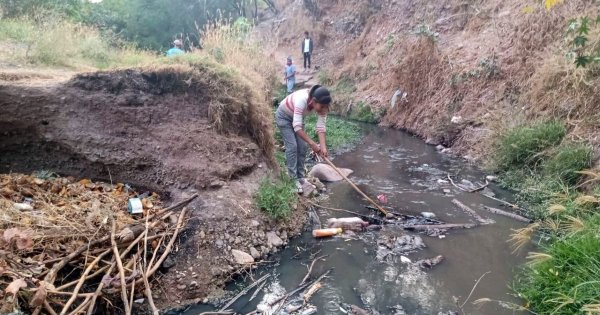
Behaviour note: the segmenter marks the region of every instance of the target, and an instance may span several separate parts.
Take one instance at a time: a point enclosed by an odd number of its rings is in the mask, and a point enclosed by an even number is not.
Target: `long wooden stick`
[[[382,215],[388,216],[388,211],[387,211],[369,197],[359,188],[338,168],[326,157],[323,157],[323,158],[327,164],[328,164],[349,183],[354,190],[355,190],[374,206],[381,212],[384,214]]]
[[[130,312],[128,298],[126,293],[127,289],[124,270],[122,262],[115,238],[116,226],[116,222],[113,217],[112,224],[112,231],[110,236],[111,240],[112,248],[117,265],[119,273],[121,285],[121,296],[124,306],[125,314],[130,315]]]
[[[457,200],[458,199],[453,199],[452,202],[454,204],[465,212],[469,214],[475,218],[476,220],[482,224],[489,224],[493,223],[493,221],[482,217],[475,211],[469,207]]]
[[[404,229],[411,230],[421,230],[442,229],[467,229],[472,228],[478,226],[475,224],[467,223],[465,224],[450,224],[428,225],[407,225],[403,227]]]
[[[270,275],[271,274],[267,274],[262,277],[244,289],[240,292],[220,309],[219,312],[221,312],[225,311],[234,303],[241,297],[246,294],[253,288],[260,284],[267,279]]]
[[[533,221],[532,220],[514,213],[509,212],[499,209],[491,207],[485,206],[483,208],[488,211],[494,214],[501,215],[512,218],[516,220],[529,223]]]

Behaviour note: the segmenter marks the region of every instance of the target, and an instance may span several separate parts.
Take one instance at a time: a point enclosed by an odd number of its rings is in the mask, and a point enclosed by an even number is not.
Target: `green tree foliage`
[[[136,43],[139,47],[162,51],[171,46],[174,39],[183,39],[187,47],[201,45],[200,32],[206,24],[218,21],[238,21],[240,27],[248,27],[252,25],[251,21],[258,13],[258,0],[233,0],[229,1],[215,0],[105,0],[92,2],[79,0],[1,0],[0,5],[0,11],[3,17],[15,18],[20,17],[35,17],[41,12],[53,12],[72,21],[84,23],[118,35],[125,39]],[[248,19],[238,20],[240,16]]]
[[[591,30],[600,26],[600,14],[597,18],[591,19],[586,16],[570,20],[567,29],[567,33],[570,43],[570,49],[569,56],[574,59],[575,64],[579,67],[585,67],[590,64],[595,64],[600,63],[600,45],[595,41],[591,42],[589,38]]]

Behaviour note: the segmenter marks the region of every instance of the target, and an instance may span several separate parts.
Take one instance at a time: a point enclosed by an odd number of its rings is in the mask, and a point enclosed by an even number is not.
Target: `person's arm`
[[[298,101],[294,103],[294,111],[292,125],[295,132],[299,137],[307,143],[316,154],[320,154],[321,149],[319,145],[309,137],[303,129],[303,120],[304,110],[306,109],[307,103],[306,101]]]
[[[318,115],[316,126],[316,130],[318,135],[320,147],[320,152],[322,156],[327,157],[328,157],[328,153],[326,141],[326,120],[327,116],[325,115]]]

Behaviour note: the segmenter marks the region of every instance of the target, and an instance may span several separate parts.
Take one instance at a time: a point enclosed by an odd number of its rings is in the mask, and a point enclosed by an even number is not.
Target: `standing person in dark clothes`
[[[310,32],[306,31],[304,40],[302,41],[302,45],[301,47],[304,58],[304,71],[311,68],[311,57],[313,49],[313,42],[311,38],[309,37],[309,33]]]

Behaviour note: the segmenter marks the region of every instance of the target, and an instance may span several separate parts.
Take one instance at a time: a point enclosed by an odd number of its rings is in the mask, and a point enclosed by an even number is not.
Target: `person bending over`
[[[280,104],[276,112],[276,123],[281,133],[285,147],[286,165],[289,176],[295,180],[298,193],[303,193],[302,188],[305,181],[304,167],[308,146],[312,149],[315,154],[325,157],[329,156],[326,144],[326,120],[332,98],[328,89],[319,85],[316,85],[309,89],[301,89],[287,96]],[[304,129],[304,117],[315,112],[318,116],[316,126],[319,143],[312,140],[307,134]]]

